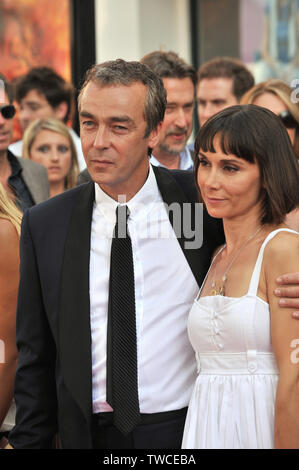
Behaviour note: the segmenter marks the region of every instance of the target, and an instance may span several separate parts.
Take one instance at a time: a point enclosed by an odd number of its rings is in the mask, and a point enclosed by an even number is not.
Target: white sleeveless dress
[[[188,334],[197,359],[198,374],[189,405],[185,426],[182,447],[186,449],[215,448],[244,449],[274,448],[274,411],[276,391],[278,380],[278,372],[271,344],[269,304],[257,296],[262,261],[265,246],[279,231],[298,232],[288,229],[277,229],[269,234],[261,246],[253,272],[247,294],[239,298],[232,298],[218,295],[203,297],[195,300],[190,312],[188,322]]]

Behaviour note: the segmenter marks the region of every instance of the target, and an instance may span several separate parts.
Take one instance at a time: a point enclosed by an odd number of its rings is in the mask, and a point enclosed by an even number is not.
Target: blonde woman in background
[[[74,187],[79,171],[78,161],[75,147],[67,126],[62,122],[53,118],[48,118],[35,121],[29,125],[24,134],[22,156],[30,159],[43,165],[47,168],[50,188],[50,197],[52,197]]]
[[[276,79],[272,79],[258,84],[251,88],[243,97],[240,104],[254,104],[268,109],[280,117],[288,133],[296,156],[299,163],[299,102],[295,103],[291,99],[293,91],[286,83],[281,80]],[[286,216],[286,223],[294,230],[299,231],[299,209],[298,207]]]
[[[17,361],[16,332],[16,315],[17,295],[19,279],[19,238],[22,214],[15,205],[9,198],[2,185],[0,183],[0,300],[1,298],[0,307],[0,438],[4,432],[8,432],[14,426],[14,405],[12,405],[14,379]]]

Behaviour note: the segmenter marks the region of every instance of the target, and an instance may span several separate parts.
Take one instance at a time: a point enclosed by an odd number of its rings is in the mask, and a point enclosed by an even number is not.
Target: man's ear
[[[62,121],[64,121],[68,111],[68,107],[67,102],[61,102],[56,108],[55,106],[54,113],[56,118]]]
[[[161,131],[162,126],[162,122],[160,122],[157,127],[153,130],[152,131],[148,139],[148,146],[152,148],[156,147],[158,143],[159,139],[159,135]]]

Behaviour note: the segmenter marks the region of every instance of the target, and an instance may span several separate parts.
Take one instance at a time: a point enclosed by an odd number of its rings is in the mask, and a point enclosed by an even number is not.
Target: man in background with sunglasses
[[[13,120],[15,113],[15,109],[13,105],[13,90],[11,84],[0,73],[0,181],[7,192],[22,211],[36,204],[45,200],[49,197],[49,183],[46,169],[41,165],[26,159],[16,157],[8,149],[12,139],[13,129]]]

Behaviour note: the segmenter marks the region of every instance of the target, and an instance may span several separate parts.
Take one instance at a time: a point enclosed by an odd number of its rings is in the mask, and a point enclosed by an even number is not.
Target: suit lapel
[[[183,225],[184,221],[183,211],[187,210],[187,204],[189,204],[189,208],[191,211],[191,219],[194,224],[194,219],[195,203],[189,201],[182,189],[173,176],[172,176],[170,171],[164,171],[158,167],[153,167],[153,168],[158,186],[162,197],[167,206],[176,205],[180,207],[180,224],[174,224],[173,222],[172,211],[169,212],[169,218],[177,237],[177,239],[186,258],[194,276],[200,286],[206,269],[203,265],[202,248],[196,249],[188,248],[188,243],[190,243],[190,239],[186,238],[186,231]]]
[[[92,389],[91,356],[90,310],[89,289],[90,236],[94,196],[94,184],[91,182],[84,186],[78,196],[78,200],[75,204],[72,213],[65,245],[62,273],[59,320],[60,324],[60,336],[59,336],[63,377],[67,387],[74,397],[87,419],[90,420],[92,409]]]

